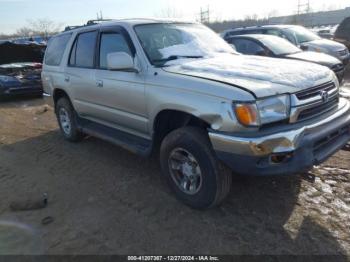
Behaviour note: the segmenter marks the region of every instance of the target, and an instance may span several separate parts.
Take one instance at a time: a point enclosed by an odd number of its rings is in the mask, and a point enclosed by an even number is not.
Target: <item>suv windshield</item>
[[[269,36],[271,37],[264,37],[260,39],[259,40],[269,49],[276,55],[285,55],[297,53],[301,52],[301,49],[292,44],[288,41],[282,38],[273,36]]]
[[[312,41],[321,39],[320,37],[311,31],[303,27],[297,26],[293,26],[295,27],[286,28],[285,30],[289,33],[294,35],[297,40],[297,41],[299,44]]]
[[[191,59],[201,58],[210,56],[214,53],[236,53],[230,45],[212,31],[206,27],[198,24],[171,23],[165,24],[149,24],[136,26],[135,29],[137,35],[151,63],[157,66],[164,66],[168,61],[178,59],[180,58]]]

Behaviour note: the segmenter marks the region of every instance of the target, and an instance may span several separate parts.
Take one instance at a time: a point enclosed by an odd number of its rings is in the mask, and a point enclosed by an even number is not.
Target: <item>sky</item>
[[[241,19],[248,15],[256,14],[260,17],[266,17],[270,14],[285,15],[296,13],[298,0],[207,0],[0,0],[0,33],[15,33],[17,29],[28,24],[29,19],[33,20],[43,18],[47,18],[57,23],[64,25],[79,25],[84,23],[88,20],[96,18],[98,12],[102,12],[104,18],[122,18],[135,17],[139,18],[176,16],[184,19],[193,20],[198,19],[201,6],[204,10],[209,6],[211,20],[230,20]],[[313,10],[323,10],[341,8],[350,6],[350,0],[310,0],[310,5]],[[307,0],[299,0],[302,2],[307,2]]]

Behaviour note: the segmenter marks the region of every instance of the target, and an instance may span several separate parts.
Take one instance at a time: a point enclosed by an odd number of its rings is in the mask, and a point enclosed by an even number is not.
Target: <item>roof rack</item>
[[[83,27],[90,26],[98,24],[102,22],[112,21],[112,19],[98,19],[94,20],[91,20],[87,21],[87,23],[83,25],[77,26],[69,26],[65,27],[64,31],[68,31]]]
[[[104,22],[112,21],[112,19],[98,19],[94,20],[89,20],[86,25],[95,25],[99,23]]]

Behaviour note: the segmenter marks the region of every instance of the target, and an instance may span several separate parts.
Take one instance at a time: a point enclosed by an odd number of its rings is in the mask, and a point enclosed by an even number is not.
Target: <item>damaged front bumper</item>
[[[209,135],[212,145],[219,159],[221,160],[236,173],[246,175],[269,175],[294,174],[308,170],[324,161],[344,146],[350,139],[350,103],[345,99],[340,99],[340,103],[336,112],[324,119],[313,123],[300,126],[300,124],[292,129],[275,132],[270,131],[269,133],[261,135],[260,133],[247,137],[220,133],[210,130]]]

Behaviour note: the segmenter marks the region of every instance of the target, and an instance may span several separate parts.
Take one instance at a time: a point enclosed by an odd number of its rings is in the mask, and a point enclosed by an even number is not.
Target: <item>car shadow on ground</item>
[[[221,207],[205,211],[196,211],[185,206],[176,200],[163,181],[157,161],[153,159],[145,159],[97,139],[89,138],[78,144],[74,144],[64,141],[57,130],[43,135],[10,145],[0,145],[0,220],[16,221],[34,228],[40,243],[34,251],[32,246],[24,252],[55,254],[218,254],[328,254],[338,255],[346,254],[337,241],[327,229],[321,226],[309,216],[297,199],[301,189],[301,181],[298,176],[288,177],[234,177],[232,190],[227,200]],[[49,194],[49,205],[45,209],[22,212],[9,212],[8,205],[14,197],[26,199],[28,195],[39,195],[44,192]],[[8,246],[1,253],[18,253],[18,247],[7,238],[0,241]],[[48,216],[54,217],[54,222],[46,226],[41,225],[41,219]],[[346,257],[338,257],[338,261],[346,261]]]

